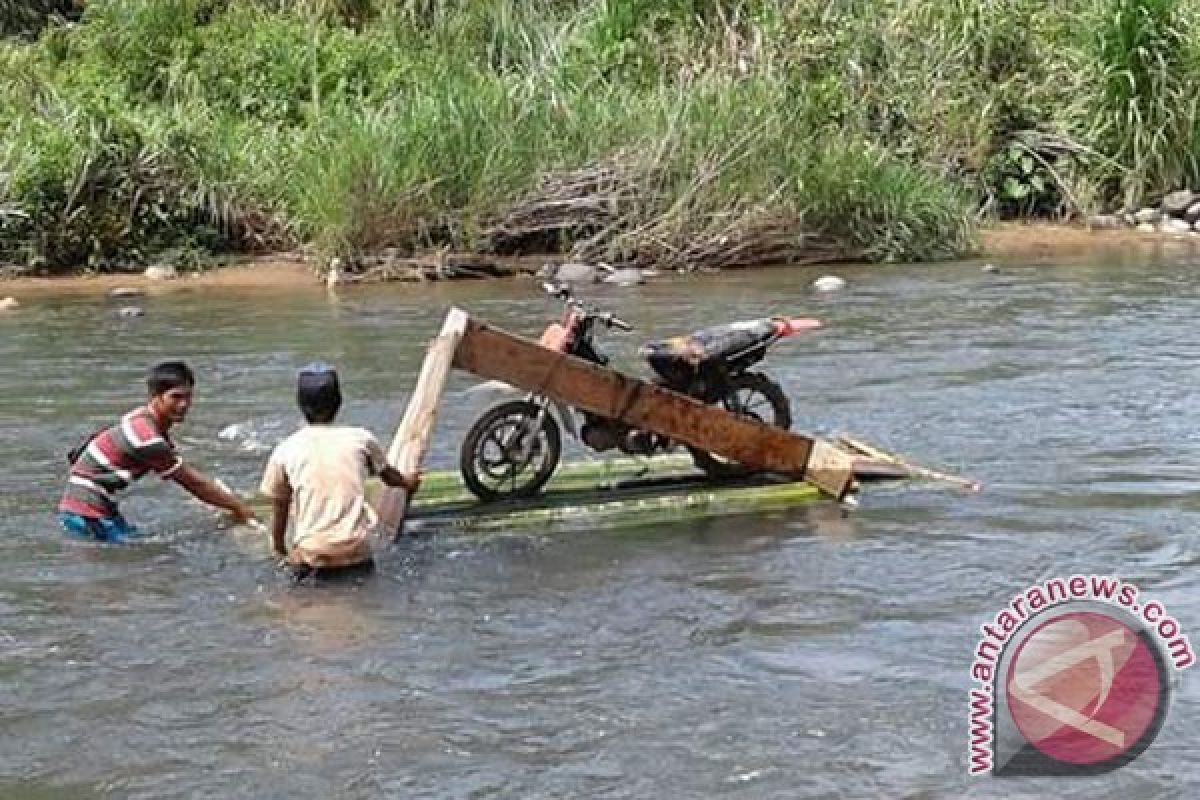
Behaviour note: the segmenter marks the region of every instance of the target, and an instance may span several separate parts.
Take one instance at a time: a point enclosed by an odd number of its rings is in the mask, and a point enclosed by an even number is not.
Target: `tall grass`
[[[1194,41],[1200,30],[1195,24],[1195,7],[1177,0],[1100,0],[1090,11],[1089,35],[1084,48],[1084,62],[1090,79],[1082,96],[1088,106],[1079,113],[1085,137],[1107,158],[1100,173],[1130,207],[1143,200],[1144,195],[1184,187],[1197,178],[1197,155],[1193,141],[1200,122],[1195,87],[1200,68]]]
[[[59,266],[121,267],[166,248],[246,249],[308,242],[324,253],[354,254],[383,248],[482,247],[486,229],[545,178],[617,157],[639,163],[642,222],[609,242],[614,249],[683,252],[691,242],[767,227],[836,239],[847,252],[882,261],[953,256],[970,249],[974,213],[1082,212],[1133,201],[1196,179],[1197,112],[1189,89],[1199,74],[1192,37],[1195,0],[818,0],[399,0],[90,0],[79,23],[67,26],[48,13],[0,47],[0,260]],[[1046,193],[1036,202],[1003,202],[1018,177]],[[1005,159],[1032,147],[1036,175],[1013,169]],[[1071,141],[1071,156],[1044,148],[1043,141]]]

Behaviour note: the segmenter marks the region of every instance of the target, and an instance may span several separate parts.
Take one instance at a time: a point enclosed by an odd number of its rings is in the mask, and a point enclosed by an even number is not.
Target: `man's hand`
[[[230,513],[232,514],[235,524],[243,525],[247,524],[260,529],[264,528],[263,524],[254,510],[244,503],[239,503],[238,507],[231,509]]]
[[[416,492],[420,485],[423,474],[420,470],[406,475],[388,464],[380,473],[381,480],[389,487],[403,489],[410,495]]]
[[[217,487],[226,493],[231,502],[225,507],[231,515],[235,525],[250,525],[260,529],[264,527],[258,517],[257,513],[243,501],[237,495],[223,480],[216,478],[212,481]]]

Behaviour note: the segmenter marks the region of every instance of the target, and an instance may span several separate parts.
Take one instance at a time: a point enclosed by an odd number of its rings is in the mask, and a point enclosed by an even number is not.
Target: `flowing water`
[[[802,269],[671,279],[638,289],[597,288],[590,296],[635,323],[639,333],[606,337],[608,349],[630,367],[639,339],[778,310],[821,317],[827,329],[780,344],[768,364],[793,396],[797,428],[848,432],[985,482],[978,496],[926,486],[871,487],[853,514],[824,502],[781,513],[632,529],[432,537],[399,543],[361,586],[293,587],[275,571],[262,537],[231,530],[177,488],[146,478],[123,507],[152,537],[138,546],[94,547],[64,539],[51,514],[63,481],[64,453],[82,435],[140,401],[143,368],[162,357],[185,357],[198,373],[197,404],[176,437],[190,461],[245,491],[254,487],[271,446],[299,423],[291,402],[294,369],[317,357],[337,363],[348,398],[342,419],[390,436],[428,340],[452,302],[514,330],[535,333],[555,307],[527,282],[346,290],[335,300],[318,291],[180,292],[144,299],[145,317],[118,318],[114,302],[95,297],[32,297],[0,322],[0,681],[0,797],[47,798],[1078,797],[1194,797],[1200,780],[1196,685],[1186,672],[1158,740],[1137,762],[1104,776],[1085,779],[967,777],[967,690],[979,631],[1015,592],[1045,578],[1092,572],[1120,575],[1158,598],[1191,634],[1199,631],[1200,408],[1196,399],[1200,274],[1186,258],[1157,255],[1126,263],[1013,264],[989,274],[976,263],[844,270],[849,289],[820,297],[807,288],[816,273]],[[432,452],[432,466],[449,466],[476,407],[453,377]]]

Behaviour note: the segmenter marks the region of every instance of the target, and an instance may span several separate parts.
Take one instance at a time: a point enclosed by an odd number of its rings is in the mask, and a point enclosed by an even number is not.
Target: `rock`
[[[1182,216],[1190,206],[1197,201],[1197,196],[1191,191],[1187,189],[1169,192],[1163,199],[1161,205],[1163,211],[1173,216]]]
[[[16,310],[20,307],[20,303],[13,297],[10,296],[0,299],[0,312]]]
[[[1139,226],[1148,223],[1152,224],[1158,222],[1161,217],[1161,213],[1158,209],[1148,208],[1143,208],[1134,213],[1134,220]]]
[[[1190,205],[1184,212],[1183,217],[1190,222],[1194,223],[1198,220],[1200,220],[1200,200]]]
[[[119,298],[140,297],[146,293],[141,289],[132,287],[115,287],[109,291],[108,296],[114,298]]]
[[[1136,227],[1136,231],[1143,233],[1153,233],[1157,231],[1155,227],[1152,223],[1145,222],[1139,223]]]
[[[1086,224],[1089,228],[1096,229],[1117,229],[1123,227],[1125,223],[1119,216],[1111,214],[1098,214],[1089,217]]]
[[[178,273],[173,267],[165,266],[152,266],[147,268],[143,273],[144,277],[153,280],[170,280],[178,277]]]
[[[642,271],[636,268],[615,269],[603,278],[603,283],[615,284],[622,286],[632,286],[646,283]]]
[[[591,265],[574,262],[569,262],[557,266],[553,273],[554,280],[561,282],[576,283],[595,282],[597,278],[597,269]]]
[[[144,316],[144,311],[142,308],[134,306],[121,307],[117,312],[118,316],[125,318],[131,318]]]
[[[1182,219],[1168,218],[1161,223],[1160,229],[1163,233],[1174,234],[1188,233],[1193,229],[1191,224]]]
[[[815,280],[812,285],[815,290],[822,292],[831,292],[843,289],[846,285],[846,281],[838,276],[830,275],[825,275]]]
[[[343,277],[341,269],[342,263],[340,258],[335,257],[331,259],[327,273],[325,282],[328,289],[333,289],[343,282]]]
[[[1126,212],[1122,214],[1122,219],[1124,223],[1127,227],[1133,228],[1138,224],[1134,214],[1130,212]]]

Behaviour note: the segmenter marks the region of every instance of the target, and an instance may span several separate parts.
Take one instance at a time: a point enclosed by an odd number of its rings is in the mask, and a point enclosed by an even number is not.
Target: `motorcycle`
[[[560,425],[597,453],[615,450],[634,456],[649,456],[674,450],[679,445],[661,434],[632,427],[624,422],[570,407],[533,392],[522,399],[503,402],[487,410],[469,429],[460,451],[460,471],[465,485],[477,498],[486,501],[534,495],[549,481],[558,465],[563,447]],[[748,369],[763,360],[769,348],[783,339],[821,327],[818,319],[773,317],[706,328],[687,335],[645,344],[638,352],[654,372],[654,383],[706,403],[784,430],[791,427],[790,402],[780,385],[768,376]],[[545,292],[565,303],[561,318],[544,328],[539,345],[604,366],[610,359],[596,348],[595,338],[598,327],[630,332],[633,326],[611,313],[599,311],[578,300],[566,284],[543,283]],[[748,475],[752,470],[702,449],[686,446],[696,466],[714,479]],[[576,432],[576,417],[583,422]]]

